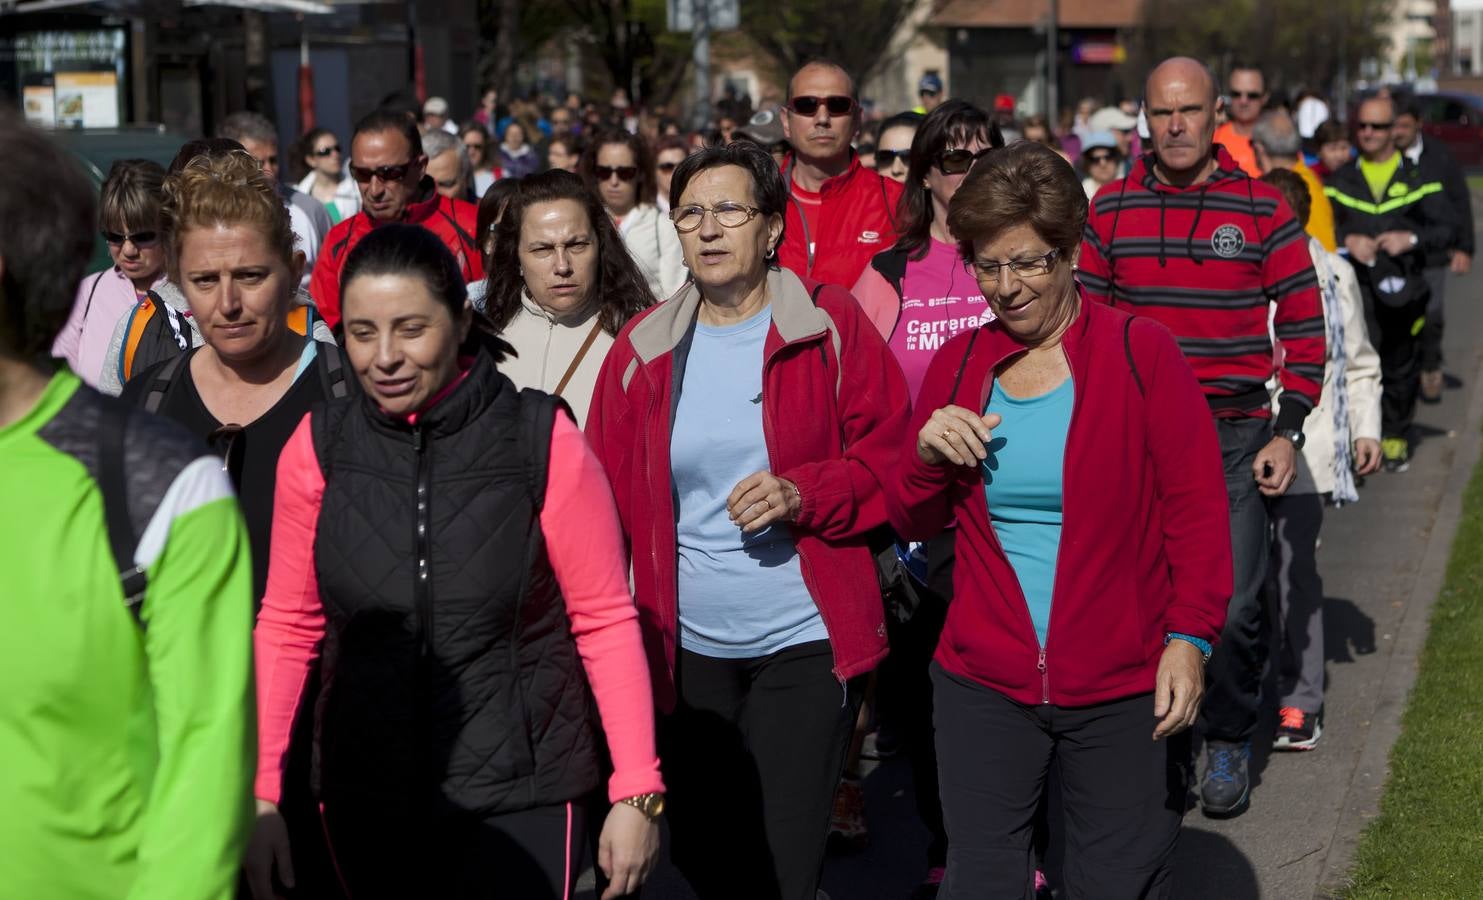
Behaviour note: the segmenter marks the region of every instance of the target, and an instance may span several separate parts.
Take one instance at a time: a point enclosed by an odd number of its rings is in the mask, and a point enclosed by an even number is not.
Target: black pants
[[[390,817],[374,807],[374,798],[367,798],[363,809],[328,802],[324,809],[325,828],[335,863],[350,898],[388,898],[431,897],[470,900],[481,898],[520,898],[524,900],[571,900],[582,863],[586,809],[576,802],[486,817],[450,812],[428,817]]]
[[[1323,583],[1316,562],[1317,543],[1324,515],[1322,494],[1291,492],[1268,501],[1273,527],[1271,587],[1277,605],[1279,650],[1276,656],[1278,677],[1279,707],[1296,707],[1310,714],[1319,714],[1323,709],[1324,690]]]
[[[1421,335],[1422,340],[1420,365],[1421,371],[1432,371],[1441,370],[1443,363],[1443,351],[1442,347],[1445,321],[1445,291],[1449,270],[1447,266],[1440,266],[1426,269],[1424,274],[1430,293],[1430,297],[1426,312],[1426,322]]]
[[[949,838],[948,867],[938,900],[1034,898],[1033,822],[1052,766],[1056,768],[1061,788],[1065,843],[1063,897],[1108,899],[1172,897],[1171,864],[1186,801],[1190,768],[1190,732],[1157,742],[1150,740],[1155,723],[1150,693],[1081,709],[1019,704],[987,687],[949,673],[934,662],[935,720],[943,806]]]
[[[1388,306],[1378,301],[1372,289],[1362,282],[1367,327],[1370,339],[1378,354],[1382,371],[1382,435],[1386,438],[1405,438],[1413,422],[1419,391],[1422,339],[1429,297],[1426,292],[1397,307]]]
[[[716,659],[680,650],[676,663],[678,707],[659,722],[660,754],[666,787],[672,861],[702,900],[733,898],[752,900],[814,900],[821,871],[834,793],[859,706],[861,686],[856,680],[842,686],[831,673],[833,654],[828,642],[818,641],[791,647],[758,659]]]

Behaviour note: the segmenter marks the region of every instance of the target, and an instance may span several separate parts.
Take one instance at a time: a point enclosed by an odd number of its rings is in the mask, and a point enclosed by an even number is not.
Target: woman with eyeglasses
[[[321,201],[334,225],[360,211],[361,199],[358,188],[345,169],[342,148],[334,134],[326,128],[315,128],[305,134],[299,141],[300,155],[306,172],[296,189]]]
[[[581,868],[587,815],[603,817],[596,862],[612,881],[605,900],[635,891],[654,865],[664,802],[641,634],[628,584],[620,524],[601,466],[558,398],[517,387],[499,371],[510,349],[467,304],[461,270],[439,238],[416,226],[393,224],[375,230],[352,251],[343,272],[346,355],[365,395],[316,407],[291,436],[279,462],[270,581],[255,634],[259,722],[256,834],[245,860],[256,899],[266,900],[296,872],[276,809],[284,778],[284,752],[296,717],[313,721],[317,793],[326,834],[347,893],[358,898],[572,898]],[[611,753],[606,808],[588,808],[583,799],[602,784],[602,745]],[[302,686],[317,659],[325,683],[317,704],[308,707]]]
[[[167,172],[155,162],[139,158],[114,161],[101,188],[98,225],[114,265],[82,279],[70,316],[52,345],[52,356],[66,360],[70,369],[89,385],[97,387],[116,326],[147,294],[165,281],[165,254],[159,239],[161,225],[160,190]]]
[[[647,198],[656,197],[656,181],[654,161],[645,138],[620,130],[611,130],[596,135],[584,151],[578,170],[584,180],[597,195],[647,282],[651,293],[660,300],[670,297],[685,284],[688,274],[674,225]]]
[[[563,398],[579,427],[585,425],[599,372],[616,336],[629,319],[655,302],[644,278],[598,200],[577,175],[553,169],[521,180],[511,195],[494,235],[490,273],[517,273],[487,279],[485,310],[502,339],[515,348],[516,356],[501,363],[501,371],[519,387],[539,389]]]
[[[931,670],[940,792],[950,849],[940,899],[1033,897],[1035,870],[1031,829],[1053,760],[1061,787],[1066,864],[1063,888],[1069,896],[1172,897],[1171,864],[1188,791],[1189,734],[1203,695],[1203,665],[1221,632],[1232,587],[1231,543],[1221,453],[1206,401],[1178,343],[1162,325],[1086,299],[1074,276],[1089,204],[1072,168],[1049,147],[1023,141],[991,154],[974,167],[951,200],[947,222],[995,318],[945,343],[928,366],[896,476],[885,484],[891,523],[908,539],[927,539],[957,522],[953,598]]]
[[[1085,140],[1081,160],[1081,167],[1085,175],[1081,183],[1089,201],[1093,199],[1098,191],[1105,185],[1118,180],[1122,169],[1123,157],[1115,136],[1111,132],[1100,131],[1089,133]]]
[[[908,111],[893,116],[883,121],[879,129],[873,160],[875,170],[881,175],[906,185],[910,163],[912,142],[918,128],[922,123],[924,115]]]
[[[632,557],[634,586],[654,683],[674,861],[702,899],[741,897],[814,900],[833,799],[865,676],[886,655],[885,623],[866,533],[885,521],[878,479],[888,477],[909,404],[899,367],[854,300],[841,288],[803,280],[775,262],[788,200],[780,171],[768,152],[749,141],[703,149],[677,167],[671,189],[671,214],[695,279],[675,297],[637,316],[623,329],[603,366],[586,429],[612,481]]]
[[[525,125],[517,121],[510,121],[505,127],[499,149],[499,159],[500,167],[506,178],[520,178],[540,170],[540,158],[534,147],[529,143]]]
[[[684,137],[676,134],[661,137],[655,147],[655,169],[656,185],[655,206],[660,213],[667,214],[669,210],[669,191],[675,169],[689,154],[690,150]]]

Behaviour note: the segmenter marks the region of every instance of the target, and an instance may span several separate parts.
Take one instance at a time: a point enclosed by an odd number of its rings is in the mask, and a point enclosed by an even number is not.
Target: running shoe
[[[1322,733],[1318,715],[1307,713],[1296,707],[1284,707],[1279,710],[1280,721],[1274,737],[1274,750],[1283,751],[1305,751],[1314,749]]]
[[[1420,398],[1424,403],[1435,404],[1441,401],[1444,385],[1444,373],[1440,370],[1423,371],[1420,376]]]
[[[1384,469],[1388,472],[1395,473],[1406,472],[1409,467],[1409,444],[1405,438],[1384,438],[1381,442]]]
[[[829,841],[837,849],[850,852],[856,852],[863,849],[868,841],[868,831],[864,814],[865,800],[863,786],[859,779],[847,776],[842,778],[836,792],[830,826]]]
[[[908,900],[934,900],[938,897],[942,881],[945,876],[945,867],[934,867],[929,869],[926,877],[923,882],[910,893]]]
[[[1249,764],[1251,755],[1251,744],[1249,740],[1238,743],[1209,740],[1206,745],[1206,768],[1201,785],[1201,803],[1204,814],[1211,817],[1225,817],[1237,815],[1249,806],[1250,788]]]

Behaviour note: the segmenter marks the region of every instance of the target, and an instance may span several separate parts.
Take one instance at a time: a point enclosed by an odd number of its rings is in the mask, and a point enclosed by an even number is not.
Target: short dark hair
[[[287,168],[293,180],[302,180],[308,173],[310,168],[307,162],[307,157],[313,154],[316,144],[320,138],[325,136],[334,137],[334,133],[329,129],[322,127],[315,127],[304,133],[295,143],[292,148],[291,158],[287,160],[288,164]]]
[[[995,150],[1005,147],[1003,135],[986,111],[963,100],[953,99],[944,102],[925,117],[913,137],[905,186],[897,211],[899,235],[895,248],[907,251],[909,259],[921,259],[929,252],[931,244],[930,231],[934,215],[930,190],[925,185],[925,179],[931,167],[950,141],[960,147],[977,137]]]
[[[1285,169],[1274,169],[1263,174],[1260,180],[1277,188],[1287,202],[1299,224],[1306,228],[1311,212],[1311,199],[1306,182],[1293,171]]]
[[[652,204],[657,190],[654,159],[647,140],[641,136],[619,129],[609,129],[598,133],[585,148],[578,166],[578,172],[590,188],[596,189],[597,182],[596,173],[597,159],[602,147],[610,145],[623,145],[630,149],[638,172],[636,184],[638,204]]]
[[[237,151],[246,152],[244,147],[237,140],[226,138],[201,138],[184,143],[168,167],[168,174],[173,175],[180,173],[192,160],[198,157],[215,158],[225,156]]]
[[[1022,141],[989,154],[975,165],[959,187],[949,207],[948,223],[964,259],[972,259],[974,242],[988,242],[1012,227],[1028,223],[1045,242],[1069,258],[1080,244],[1089,206],[1085,191],[1070,164],[1053,149],[1037,143]]]
[[[584,209],[596,237],[598,258],[597,282],[591,288],[599,306],[599,321],[604,331],[615,337],[629,319],[654,303],[646,278],[638,268],[597,194],[577,174],[559,169],[553,169],[521,178],[496,229],[495,250],[487,270],[486,311],[498,331],[506,327],[519,310],[524,286],[520,276],[519,246],[524,214],[533,204],[563,200],[572,200]]]
[[[1328,119],[1321,123],[1315,130],[1313,137],[1314,144],[1319,147],[1325,144],[1341,141],[1350,141],[1350,135],[1344,124],[1336,119]]]
[[[16,115],[0,111],[0,158],[7,162],[0,170],[0,220],[8,224],[0,230],[0,352],[43,362],[49,356],[51,345],[68,316],[93,248],[97,207],[92,188],[72,158]]]
[[[1402,101],[1398,101],[1396,107],[1396,116],[1406,115],[1412,117],[1418,122],[1424,121],[1423,108],[1419,101],[1413,97],[1409,97]]]
[[[672,177],[669,200],[671,209],[678,207],[689,182],[700,172],[726,166],[736,166],[747,172],[751,177],[755,202],[763,216],[780,215],[786,220],[789,193],[777,163],[767,149],[749,140],[738,140],[724,145],[708,146],[688,156],[676,169]],[[776,246],[781,246],[782,240],[781,232]]]
[[[875,133],[875,140],[877,144],[886,131],[898,127],[909,127],[915,130],[920,127],[925,117],[924,115],[913,111],[904,111],[891,116],[882,121]]]
[[[352,134],[352,142],[362,134],[392,131],[404,136],[411,149],[411,158],[416,159],[424,154],[420,133],[414,121],[402,113],[389,110],[377,110],[365,116],[357,122]]]

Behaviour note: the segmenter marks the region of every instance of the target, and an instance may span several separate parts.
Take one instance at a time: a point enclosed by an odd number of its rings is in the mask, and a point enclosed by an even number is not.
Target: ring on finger
[[[941,436],[944,441],[950,441],[952,437],[953,433],[950,429],[945,429],[941,432]]]

